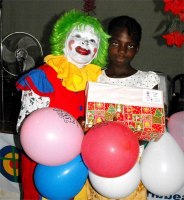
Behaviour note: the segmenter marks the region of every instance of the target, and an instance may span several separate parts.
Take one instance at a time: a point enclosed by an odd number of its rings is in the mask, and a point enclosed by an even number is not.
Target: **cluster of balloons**
[[[76,195],[82,188],[87,180],[88,174],[88,170],[82,159],[80,154],[81,150],[81,146],[84,135],[83,131],[77,121],[68,113],[62,110],[57,109],[53,108],[42,108],[31,113],[25,120],[21,129],[20,140],[23,148],[27,155],[33,160],[38,163],[35,169],[34,176],[34,182],[37,189],[40,194],[44,197],[48,199],[59,199],[66,200],[70,199]]]
[[[97,124],[88,131],[83,140],[82,145],[82,156],[85,163],[89,170],[89,179],[92,185],[96,191],[106,197],[111,198],[122,198],[127,196],[134,191],[137,187],[140,181],[140,167],[138,162],[139,152],[139,143],[137,138],[133,132],[126,126],[121,123],[115,122],[101,122],[103,123]]]
[[[82,189],[88,177],[95,190],[102,195],[108,198],[124,198],[133,192],[137,187],[141,181],[148,190],[154,194],[163,196],[173,194],[183,187],[184,183],[184,154],[182,150],[184,146],[181,141],[184,136],[183,127],[183,123],[184,113],[177,113],[178,116],[171,116],[168,125],[169,132],[166,131],[159,141],[155,142],[150,142],[142,154],[140,162],[139,159],[139,143],[137,138],[133,132],[126,126],[118,122],[104,122],[94,125],[84,137],[83,131],[75,118],[65,111],[53,108],[45,108],[32,112],[23,124],[20,137],[23,148],[29,157],[38,163],[35,170],[34,177],[35,184],[40,194],[47,199],[59,199],[66,200],[74,197]]]
[[[153,193],[157,195],[165,196],[174,194],[181,189],[184,185],[184,111],[180,111],[170,116],[167,127],[169,129],[164,134],[159,141],[155,142],[150,142],[146,148],[143,152],[140,164],[141,166],[141,178],[143,183],[148,190]]]
[[[184,122],[183,124],[184,117],[184,110],[171,116],[168,123],[168,131],[165,132],[159,141],[155,142],[150,142],[142,154],[140,162],[137,162],[138,150],[138,146],[137,141],[130,130],[127,130],[127,127],[121,125],[116,122],[107,122],[94,126],[83,139],[82,148],[82,155],[85,163],[89,170],[89,179],[96,191],[108,198],[122,198],[127,196],[135,190],[141,180],[146,188],[151,192],[157,195],[165,196],[174,194],[184,186]]]
[[[184,186],[184,154],[182,150],[173,138],[170,133],[166,132],[164,134],[159,141],[155,142],[150,142],[146,148],[143,152],[141,159],[140,165],[141,167],[141,178],[144,185],[148,190],[154,194],[164,196],[170,195],[175,193],[179,190]]]

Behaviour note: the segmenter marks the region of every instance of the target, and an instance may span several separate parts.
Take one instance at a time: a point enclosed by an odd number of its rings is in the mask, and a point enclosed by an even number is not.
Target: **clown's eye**
[[[93,39],[91,39],[90,41],[91,43],[95,43],[97,42]]]

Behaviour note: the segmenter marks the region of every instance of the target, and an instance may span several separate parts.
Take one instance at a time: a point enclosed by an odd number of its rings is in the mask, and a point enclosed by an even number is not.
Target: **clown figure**
[[[106,61],[109,36],[104,32],[100,23],[97,19],[79,11],[71,10],[63,15],[55,24],[50,38],[51,50],[52,54],[45,57],[44,60],[44,64],[22,76],[17,82],[16,86],[18,90],[22,90],[21,108],[17,124],[17,131],[19,131],[24,119],[27,116],[35,110],[46,107],[53,107],[65,110],[77,119],[84,117],[85,109],[84,107],[85,103],[85,92],[86,83],[89,81],[95,82],[101,73],[101,67],[106,66]],[[21,165],[22,189],[23,199],[30,200],[37,200],[41,198],[34,185],[33,176],[34,170],[36,166],[36,163],[29,159],[23,152]]]

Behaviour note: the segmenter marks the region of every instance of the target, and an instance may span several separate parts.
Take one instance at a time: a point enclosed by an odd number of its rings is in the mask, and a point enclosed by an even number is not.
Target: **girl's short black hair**
[[[133,37],[136,43],[139,44],[141,40],[142,34],[142,28],[140,24],[133,18],[128,16],[120,16],[113,18],[109,23],[108,28],[108,32],[110,36],[115,30],[120,29],[126,28],[128,30],[128,34]]]

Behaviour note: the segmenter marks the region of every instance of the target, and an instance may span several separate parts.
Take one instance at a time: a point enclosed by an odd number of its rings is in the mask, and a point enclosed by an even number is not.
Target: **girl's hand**
[[[90,128],[91,127],[86,126],[85,121],[85,117],[82,116],[77,119],[77,120],[81,126],[84,132],[85,135],[87,132]]]

